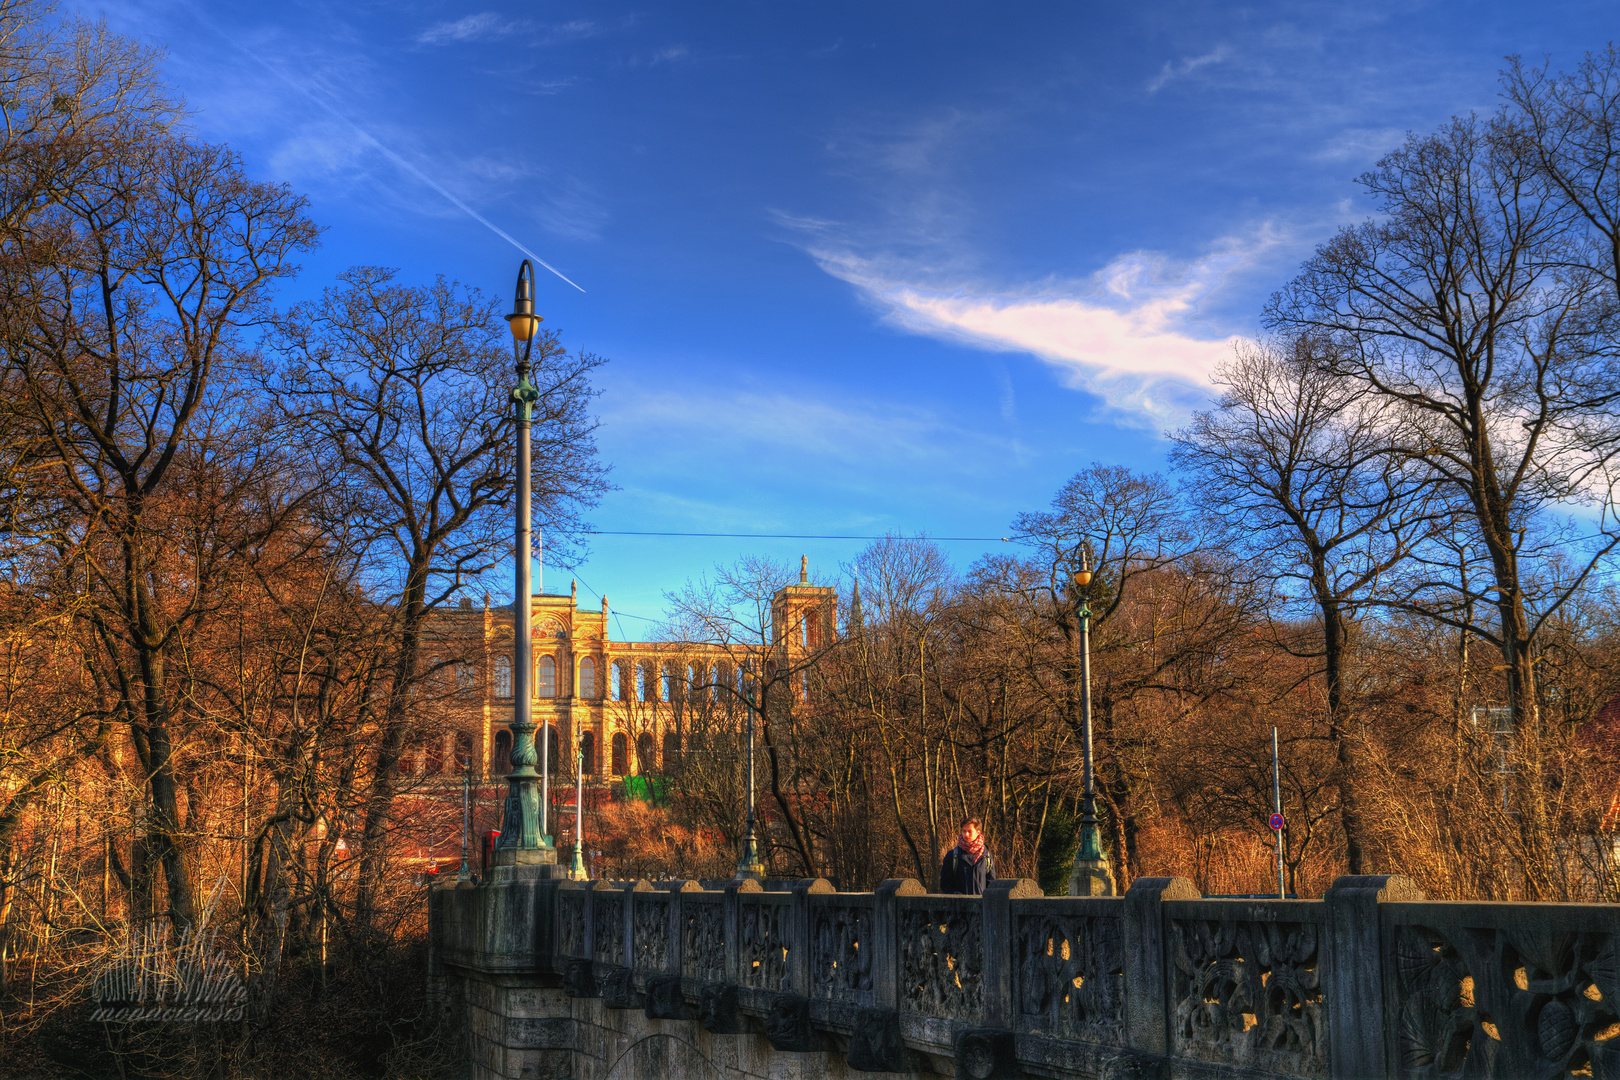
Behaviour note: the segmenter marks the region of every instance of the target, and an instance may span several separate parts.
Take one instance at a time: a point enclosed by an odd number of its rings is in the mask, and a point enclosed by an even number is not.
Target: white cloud
[[[1115,419],[1162,426],[1181,422],[1189,412],[1207,404],[1214,368],[1230,354],[1237,335],[1221,336],[1197,325],[1198,305],[1218,289],[1229,275],[1251,265],[1282,238],[1267,228],[1251,239],[1225,241],[1215,252],[1186,264],[1143,251],[1119,256],[1086,282],[1064,283],[1012,294],[979,287],[919,282],[913,269],[836,250],[810,250],[824,270],[858,287],[894,323],[906,329],[994,350],[1028,352],[1061,370],[1068,385],[1093,393],[1125,416]]]
[[[513,24],[504,21],[495,12],[482,12],[462,17],[457,20],[439,23],[422,32],[417,38],[418,43],[432,45],[488,39],[510,33],[514,28]]]
[[[1321,149],[1310,156],[1314,161],[1345,161],[1368,162],[1376,160],[1400,145],[1405,134],[1400,128],[1350,128],[1327,140]]]
[[[545,46],[569,42],[596,35],[601,30],[596,24],[587,20],[574,20],[546,29],[526,20],[506,20],[494,12],[479,12],[456,20],[438,23],[421,32],[416,39],[419,44],[438,45],[478,41],[487,41],[519,34],[524,35],[530,43]]]
[[[1204,67],[1225,61],[1231,54],[1230,48],[1222,44],[1204,55],[1184,58],[1178,62],[1166,62],[1158,75],[1147,84],[1147,93],[1155,93],[1174,80],[1185,77]]]

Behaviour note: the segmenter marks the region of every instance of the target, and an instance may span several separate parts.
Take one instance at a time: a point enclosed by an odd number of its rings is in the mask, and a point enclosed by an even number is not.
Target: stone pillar
[[[1126,977],[1125,986],[1126,1045],[1132,1049],[1167,1056],[1172,1045],[1170,1026],[1173,1010],[1162,901],[1201,899],[1201,894],[1189,880],[1179,877],[1141,877],[1134,880],[1124,897],[1123,943]]]
[[[1383,902],[1408,902],[1425,900],[1425,895],[1410,879],[1398,875],[1340,876],[1326,893],[1328,949],[1322,986],[1328,1013],[1330,1077],[1336,1080],[1395,1074],[1397,1067],[1389,1037],[1394,1031],[1386,1024],[1379,905]]]
[[[789,915],[790,929],[790,946],[788,956],[788,992],[807,998],[811,996],[811,980],[813,976],[811,961],[811,923],[808,897],[812,894],[829,894],[836,891],[825,878],[798,879],[791,885],[792,904]]]
[[[874,889],[873,928],[870,939],[874,1002],[877,1009],[898,1009],[898,961],[900,952],[899,927],[896,898],[900,896],[917,896],[926,894],[926,889],[915,879],[886,879]]]
[[[764,891],[760,883],[752,879],[732,879],[726,883],[723,919],[726,946],[725,957],[725,981],[734,985],[741,985],[741,961],[740,957],[741,923],[739,893],[755,893]]]
[[[703,891],[701,883],[693,880],[680,880],[669,883],[670,894],[669,913],[670,917],[669,940],[669,972],[681,976],[684,972],[685,932],[686,922],[682,904],[682,893]]]
[[[1012,997],[1016,948],[1011,902],[1015,899],[1034,899],[1045,895],[1035,881],[1028,879],[994,879],[987,882],[982,899],[983,998],[985,1012],[981,1022],[987,1026],[1007,1030],[1013,1027]]]

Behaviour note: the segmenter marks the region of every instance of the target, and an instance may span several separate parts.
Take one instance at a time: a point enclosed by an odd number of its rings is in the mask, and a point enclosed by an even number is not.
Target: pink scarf
[[[970,841],[965,830],[959,835],[957,847],[971,863],[977,863],[985,851],[985,842],[982,832]]]

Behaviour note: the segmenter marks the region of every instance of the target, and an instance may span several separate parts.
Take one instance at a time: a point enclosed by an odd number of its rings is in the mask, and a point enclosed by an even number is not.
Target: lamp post
[[[581,746],[576,753],[576,770],[577,774],[575,840],[572,863],[568,875],[571,880],[582,881],[588,878],[583,855],[583,825],[584,755]]]
[[[1081,644],[1081,689],[1083,750],[1083,796],[1080,835],[1068,893],[1078,896],[1116,896],[1116,884],[1107,858],[1103,850],[1096,818],[1089,653],[1089,629],[1092,613],[1089,605],[1092,577],[1086,544],[1082,541],[1080,552],[1080,568],[1071,575],[1080,602],[1077,614],[1080,622]]]
[[[760,857],[756,835],[755,802],[754,733],[755,708],[751,661],[744,661],[742,665],[743,690],[746,712],[745,722],[747,807],[746,830],[744,842],[735,873],[736,878],[763,881],[766,875],[764,865]]]
[[[463,779],[463,792],[464,812],[462,857],[456,883],[457,888],[473,888],[469,860],[470,824],[470,755],[464,760]]]
[[[530,684],[532,676],[532,618],[530,588],[531,524],[530,429],[533,405],[540,395],[529,379],[529,356],[540,319],[534,312],[532,264],[526,258],[520,266],[513,311],[507,318],[513,335],[518,384],[509,396],[517,411],[514,637],[514,711],[511,727],[513,735],[509,788],[494,854],[495,866],[556,864],[557,854],[547,829],[545,800],[535,781],[544,777],[549,768],[547,740],[541,739],[542,772],[537,774],[534,767],[537,761]]]

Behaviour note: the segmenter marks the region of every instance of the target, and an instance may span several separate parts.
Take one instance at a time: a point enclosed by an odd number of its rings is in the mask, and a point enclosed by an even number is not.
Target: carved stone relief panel
[[[1021,1029],[1063,1038],[1075,1038],[1112,1045],[1125,1044],[1123,923],[1119,919],[1030,913],[1017,917],[1017,967],[1015,971]]]
[[[624,960],[624,900],[622,895],[604,892],[594,896],[594,959],[601,962],[623,965]]]
[[[971,1020],[982,1011],[982,917],[977,903],[971,907],[943,907],[932,909],[904,909],[900,914],[900,948],[901,1009],[909,1012]]]
[[[1614,934],[1555,930],[1551,912],[1508,929],[1398,926],[1393,943],[1396,993],[1392,1008],[1398,1066],[1403,1077],[1419,1077],[1620,1076],[1620,963]]]
[[[782,905],[744,902],[741,909],[741,930],[740,953],[742,964],[742,981],[744,985],[771,990],[786,989],[789,956],[792,945],[788,931],[790,909]]]
[[[1327,1076],[1328,1016],[1318,970],[1320,929],[1313,923],[1191,919],[1171,920],[1170,939],[1174,1004],[1173,1053],[1177,1056],[1299,1077]]]
[[[585,893],[579,890],[559,891],[558,951],[565,957],[584,958],[584,913]]]
[[[633,943],[636,969],[644,971],[663,971],[669,966],[669,915],[667,898],[648,899],[644,896],[637,896],[634,910],[634,936]]]
[[[710,982],[722,982],[726,980],[725,962],[724,915],[722,906],[717,903],[705,903],[688,900],[683,903],[682,912],[685,923],[685,936],[683,954],[683,975]]]
[[[871,908],[818,905],[812,908],[812,992],[818,997],[864,1005],[873,1004],[872,964],[871,945],[865,938],[871,924]]]

